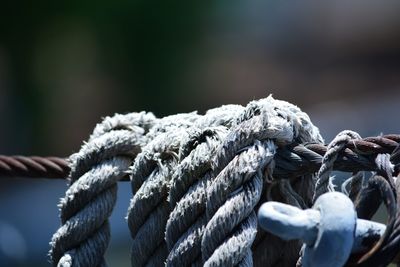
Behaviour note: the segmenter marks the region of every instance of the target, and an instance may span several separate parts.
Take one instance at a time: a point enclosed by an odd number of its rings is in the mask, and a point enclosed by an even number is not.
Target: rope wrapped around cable
[[[376,235],[370,235],[363,245],[370,248],[365,252],[352,254],[346,266],[386,266],[394,261],[399,263],[400,252],[400,221],[399,180],[393,178],[393,175],[399,175],[399,157],[400,145],[390,139],[398,140],[389,134],[388,139],[384,137],[378,138],[365,138],[368,139],[378,139],[378,143],[383,144],[383,147],[375,147],[379,151],[391,151],[391,154],[385,153],[369,153],[372,151],[364,151],[360,153],[369,155],[364,160],[369,161],[368,167],[353,170],[353,176],[348,179],[342,184],[341,189],[343,193],[348,194],[355,204],[356,210],[359,218],[370,220],[377,211],[382,202],[387,209],[388,217],[386,229],[382,236]],[[350,131],[343,131],[336,136],[328,146],[323,158],[322,163],[318,172],[314,194],[314,200],[327,191],[335,191],[333,184],[333,177],[329,175],[333,168],[338,156],[352,140],[360,140],[361,138],[357,133]],[[371,176],[367,178],[358,171],[367,169],[373,171]],[[302,257],[300,257],[297,266],[302,266]],[[351,187],[351,192],[347,191],[346,187],[349,183]]]
[[[399,135],[388,135],[380,137],[361,139],[355,132],[343,132],[326,147],[317,129],[306,114],[293,104],[269,98],[251,102],[245,107],[229,105],[210,110],[202,116],[194,112],[157,119],[150,113],[134,113],[109,117],[97,126],[80,151],[69,158],[71,171],[69,176],[70,186],[60,204],[61,216],[61,226],[54,235],[51,242],[50,258],[54,266],[105,266],[104,254],[108,244],[110,232],[107,220],[114,207],[118,181],[130,179],[133,194],[128,211],[127,219],[132,238],[131,259],[132,266],[263,266],[274,266],[286,264],[281,261],[283,249],[288,264],[297,259],[299,244],[282,241],[258,229],[255,212],[262,201],[277,200],[303,208],[310,207],[314,197],[333,189],[332,180],[329,174],[333,169],[354,173],[342,187],[356,199],[369,194],[364,193],[366,183],[372,188],[380,188],[373,178],[368,184],[359,171],[387,170],[377,173],[384,178],[399,172]],[[385,255],[392,260],[394,251],[399,248],[399,210],[390,206],[390,230],[379,246],[372,244],[371,256],[353,257],[358,264],[376,263],[378,255]],[[398,201],[398,179],[385,178],[392,189],[379,196],[391,203]],[[359,200],[360,210],[371,200]]]
[[[88,143],[83,146],[80,152],[71,157],[71,185],[66,197],[61,203],[61,217],[63,226],[57,231],[52,240],[51,258],[55,265],[60,262],[66,266],[71,265],[74,260],[78,262],[85,261],[78,256],[89,254],[85,251],[78,255],[75,251],[81,251],[82,244],[89,238],[98,237],[102,240],[100,249],[96,249],[96,257],[84,257],[88,259],[101,259],[108,242],[108,218],[115,203],[116,181],[122,178],[129,164],[141,150],[132,167],[132,187],[135,193],[128,212],[128,221],[133,239],[131,262],[133,266],[151,265],[150,260],[163,261],[166,250],[160,237],[164,230],[170,210],[165,200],[167,196],[173,167],[178,163],[175,155],[179,150],[182,138],[185,134],[185,127],[193,126],[195,120],[200,131],[203,127],[224,125],[229,128],[234,123],[233,129],[217,151],[216,164],[209,173],[208,181],[213,180],[209,188],[203,186],[206,208],[206,212],[200,220],[204,231],[198,232],[197,244],[199,249],[201,235],[201,262],[212,265],[214,258],[212,250],[221,251],[216,253],[224,256],[224,247],[237,240],[246,244],[236,244],[237,254],[230,258],[216,258],[221,263],[252,263],[250,250],[256,231],[256,222],[253,209],[261,196],[263,179],[261,172],[275,153],[275,144],[271,140],[277,143],[287,144],[292,142],[295,138],[303,142],[298,136],[311,136],[311,133],[305,133],[299,121],[303,120],[308,128],[317,133],[306,115],[301,117],[292,118],[288,116],[300,111],[294,106],[282,101],[277,101],[270,97],[261,101],[251,103],[244,112],[234,112],[227,116],[232,109],[226,107],[214,110],[202,117],[194,113],[174,116],[158,120],[153,117],[141,127],[136,115],[118,115],[112,119],[107,119],[95,130]],[[215,230],[215,223],[222,219],[217,211],[224,202],[239,201],[239,206],[243,205],[239,213],[229,214],[234,217],[233,224],[227,226],[215,240],[209,238]],[[92,225],[87,230],[82,222],[90,219],[77,217],[82,208],[82,216],[87,216],[88,203],[100,193],[108,193],[107,208],[101,207],[91,214]],[[220,189],[225,180],[223,173],[217,176],[221,170],[235,175],[234,170],[223,169],[232,159],[236,165],[248,167],[236,174],[237,178],[227,191],[221,195]],[[119,172],[98,177],[93,173],[88,173],[86,180],[84,174],[96,166],[111,158],[120,162],[106,162],[117,168]],[[86,202],[81,203],[75,195],[83,195],[81,189],[83,185],[89,188],[95,187],[84,183],[88,179],[104,186],[92,194],[85,193]],[[224,240],[238,224],[240,225],[232,239]],[[84,262],[89,266],[104,265],[104,259],[97,262]],[[100,181],[111,177],[115,179],[109,183]],[[169,251],[176,240],[169,240]],[[318,134],[318,139],[305,139],[305,141],[317,141],[321,139]],[[134,216],[139,210],[142,216]],[[234,159],[235,153],[242,155]],[[229,196],[236,189],[235,195]],[[104,234],[93,235],[98,232]],[[179,197],[174,201],[179,202]]]
[[[168,254],[167,247],[164,240],[164,234],[168,217],[171,210],[167,200],[168,193],[173,170],[182,157],[192,149],[194,144],[190,141],[186,141],[189,131],[209,125],[220,124],[229,124],[231,116],[235,114],[238,107],[231,105],[208,111],[204,116],[200,116],[194,113],[168,117],[161,120],[166,122],[159,125],[162,133],[155,137],[153,141],[146,145],[138,156],[132,168],[131,178],[134,196],[133,197],[128,212],[128,223],[133,240],[131,255],[131,260],[132,266],[158,266],[165,261]],[[227,116],[229,112],[231,115]]]
[[[180,163],[173,175],[171,185],[169,196],[169,200],[172,210],[167,223],[165,236],[170,253],[167,259],[167,266],[185,266],[202,263],[201,254],[201,237],[206,223],[205,210],[205,203],[206,189],[211,181],[211,164],[212,156],[223,138],[226,136],[227,128],[223,126],[216,126],[207,128],[203,130],[191,131],[188,140],[182,150],[181,155],[184,159]],[[192,145],[196,145],[190,153],[186,155],[187,147]]]
[[[254,209],[261,196],[263,183],[267,176],[272,177],[274,164],[273,159],[277,147],[290,144],[295,141],[300,142],[321,142],[322,138],[305,113],[301,112],[298,108],[284,101],[277,101],[270,97],[262,100],[251,102],[239,118],[219,149],[214,160],[213,172],[216,178],[207,189],[207,207],[206,211],[208,222],[202,238],[202,255],[206,266],[234,266],[238,264],[245,266],[251,264],[251,253],[250,249],[257,231],[257,225],[255,221]]]
[[[173,170],[177,163],[177,154],[182,139],[186,133],[185,128],[189,127],[198,115],[194,114],[192,118],[184,118],[178,125],[172,124],[165,127],[165,131],[157,136],[143,148],[143,150],[138,156],[132,168],[131,175],[132,187],[134,195],[129,206],[127,219],[133,242],[131,252],[131,260],[132,266],[159,266],[165,259],[168,251],[164,239],[164,234],[166,222],[170,211],[169,206],[166,200],[168,193],[168,184]],[[163,124],[168,124],[170,118],[167,118]],[[174,117],[173,122],[182,118]]]

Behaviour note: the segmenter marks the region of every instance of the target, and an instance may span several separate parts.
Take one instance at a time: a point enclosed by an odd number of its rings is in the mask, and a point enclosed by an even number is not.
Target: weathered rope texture
[[[128,223],[133,240],[131,258],[132,266],[155,265],[159,265],[165,261],[169,251],[164,239],[166,226],[171,209],[167,199],[171,180],[178,163],[195,144],[189,137],[189,131],[217,124],[229,124],[231,120],[227,119],[228,110],[232,117],[236,112],[237,106],[229,106],[219,109],[210,111],[203,117],[196,114],[184,114],[165,118],[160,120],[161,127],[156,129],[159,133],[157,137],[151,142],[144,147],[142,153],[138,155],[132,168],[132,187],[135,191],[128,212]],[[188,137],[190,141],[185,141]],[[141,214],[140,218],[137,214]]]
[[[250,249],[257,231],[256,225],[247,223],[246,219],[251,217],[255,207],[260,199],[264,180],[272,176],[273,160],[277,147],[292,143],[295,139],[299,142],[321,142],[322,139],[306,115],[297,108],[284,102],[276,101],[272,102],[270,98],[256,102],[252,102],[239,117],[214,158],[213,174],[217,177],[207,189],[206,213],[208,222],[202,238],[202,254],[205,265],[216,266],[236,265],[241,264],[241,260],[249,257]],[[242,235],[246,236],[246,243],[235,242],[236,238],[243,239]]]
[[[336,169],[353,174],[340,188],[354,200],[360,217],[371,218],[382,201],[386,205],[389,215],[387,231],[381,239],[371,239],[370,250],[362,255],[352,255],[349,264],[366,266],[379,265],[379,258],[384,256],[387,263],[393,261],[400,248],[399,180],[395,178],[400,170],[400,135],[388,135],[363,139],[356,133],[349,131],[342,132],[327,146],[307,115],[294,105],[268,97],[257,101],[250,102],[246,107],[230,105],[210,110],[203,115],[195,113],[180,114],[158,119],[150,113],[134,113],[109,117],[97,126],[80,151],[69,158],[71,172],[69,176],[70,186],[60,204],[61,226],[54,235],[51,242],[50,258],[54,266],[105,266],[104,254],[108,245],[110,233],[108,219],[115,204],[118,181],[130,179],[133,195],[128,209],[127,220],[132,239],[131,266],[292,266],[296,263],[300,246],[298,242],[285,242],[258,229],[255,213],[262,202],[270,200],[280,201],[302,208],[310,207],[315,199],[325,192],[335,190],[330,172]],[[374,171],[373,177],[368,178],[360,171]]]
[[[319,170],[317,175],[317,179],[315,187],[315,192],[313,198],[314,203],[318,197],[325,193],[329,191],[334,191],[334,189],[331,178],[329,174],[333,170],[333,166],[338,156],[339,152],[343,151],[348,143],[353,140],[362,138],[357,133],[350,131],[343,131],[336,136],[327,147],[327,150],[322,160],[321,166]]]
[[[61,218],[62,225],[53,236],[51,243],[50,257],[54,266],[105,266],[104,254],[108,245],[110,233],[108,219],[116,202],[117,181],[125,175],[132,161],[136,156],[145,141],[144,137],[155,118],[152,114],[139,113],[123,117],[106,118],[103,123],[97,126],[88,142],[83,145],[80,151],[70,157],[71,166],[70,181],[70,186],[60,204]],[[128,123],[131,127],[125,127]]]

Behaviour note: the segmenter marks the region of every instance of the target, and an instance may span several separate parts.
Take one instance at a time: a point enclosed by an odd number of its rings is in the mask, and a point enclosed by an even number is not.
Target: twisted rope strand
[[[200,248],[201,246],[201,236],[206,223],[206,216],[202,213],[205,209],[205,191],[208,184],[212,178],[209,171],[211,168],[211,159],[215,149],[226,135],[227,130],[232,124],[243,109],[243,107],[234,105],[229,105],[207,111],[205,115],[198,119],[190,132],[187,140],[183,141],[180,153],[180,162],[172,178],[168,200],[169,200],[172,210],[166,226],[166,232],[165,236],[170,252],[166,262],[167,266],[188,266],[194,264],[201,264]],[[186,257],[183,255],[189,255],[192,257]]]
[[[256,235],[257,223],[257,219],[254,211],[239,225],[237,230],[233,234],[223,245],[218,247],[216,250],[207,261],[203,266],[241,266],[245,267],[253,265],[252,253],[250,249]]]
[[[139,188],[132,198],[127,217],[129,226],[133,240],[131,252],[131,260],[132,266],[142,266],[148,263],[151,259],[151,255],[162,246],[164,251],[168,251],[164,239],[164,233],[170,209],[167,199],[169,182],[171,178],[173,169],[177,163],[177,159],[174,155],[178,153],[182,138],[187,134],[185,129],[172,126],[168,126],[170,129],[159,135],[151,142],[145,146],[132,167],[132,189]],[[153,212],[157,214],[152,216]]]
[[[144,131],[133,132],[129,130],[122,129],[116,121],[100,135],[93,134],[89,142],[84,144],[79,152],[70,157],[71,166],[70,181],[70,187],[67,191],[64,199],[60,201],[61,219],[62,225],[52,237],[50,255],[53,266],[106,266],[104,254],[110,240],[110,232],[108,220],[116,201],[117,181],[125,176],[132,160],[140,150],[142,140],[141,135]],[[95,129],[102,129],[102,124]]]
[[[253,210],[259,199],[259,195],[256,197],[249,195],[247,199],[239,203],[229,204],[230,194],[234,195],[236,191],[247,183],[255,182],[260,178],[261,170],[273,169],[267,165],[272,163],[276,145],[288,145],[295,139],[301,142],[308,141],[319,141],[323,139],[317,134],[313,136],[315,128],[309,121],[304,121],[305,117],[299,109],[285,102],[276,101],[270,97],[266,99],[250,103],[243,113],[237,120],[238,125],[233,128],[226,138],[215,158],[215,164],[213,168],[216,177],[211,186],[207,188],[207,216],[209,221],[202,239],[202,255],[206,266],[220,263],[235,262],[239,263],[241,259],[249,258],[250,247],[255,237],[257,227],[250,224],[253,228],[248,230],[254,234],[247,250],[237,250],[244,254],[231,254],[223,253],[228,247],[231,251],[238,247],[247,247],[233,241],[235,235],[231,236],[229,232],[241,226],[245,221],[241,214],[248,216]],[[226,221],[229,225],[221,233],[220,224]],[[241,213],[235,213],[235,207],[244,205]],[[256,183],[257,192],[262,192],[262,183]],[[217,217],[226,216],[220,222]],[[259,140],[267,141],[262,144]],[[272,173],[266,175],[272,176]]]
[[[201,238],[205,225],[207,221],[204,213],[205,207],[206,188],[212,179],[210,171],[211,169],[211,161],[213,152],[220,143],[222,138],[226,133],[225,127],[218,127],[206,128],[204,131],[194,132],[193,137],[189,135],[189,143],[195,140],[204,141],[201,143],[196,142],[197,146],[181,161],[173,175],[169,195],[169,200],[172,211],[167,222],[165,237],[168,247],[171,251],[167,259],[167,266],[187,266],[193,264],[200,255],[201,251]],[[185,257],[182,255],[190,255],[190,257]]]
[[[196,122],[196,125],[204,126],[207,123],[214,125],[218,123],[224,123],[229,124],[233,120],[228,116],[220,116],[230,111],[235,115],[236,106],[229,106],[219,109],[215,109],[208,112],[205,116],[201,117],[196,114],[181,114],[180,117],[175,116],[170,121],[169,129],[166,129],[165,124],[159,127],[159,131],[175,135],[173,139],[171,136],[164,138],[162,142],[166,144],[176,139],[177,145],[174,149],[168,149],[174,153],[175,153],[181,144],[183,137],[186,133],[177,134],[179,131],[178,124],[181,128],[183,123],[177,124],[177,119],[183,119],[187,126],[195,127],[192,123]],[[129,224],[133,238],[132,255],[131,257],[133,266],[142,266],[149,258],[145,256],[150,254],[150,250],[156,249],[160,242],[154,242],[155,245],[145,253],[141,250],[135,248],[139,247],[146,247],[139,245],[145,241],[145,239],[136,238],[134,228],[138,228],[142,224],[131,214],[138,214],[135,208],[136,199],[140,199],[140,196],[135,195],[131,203],[128,213],[128,218]],[[136,188],[140,187],[140,188],[147,192],[150,183],[144,183],[148,179],[144,171],[149,172],[154,167],[148,159],[152,157],[142,156],[143,152],[135,162],[133,168],[132,183]],[[151,233],[147,234],[156,234],[158,239],[163,238],[163,234],[165,230],[167,216],[164,218],[159,218],[160,222],[156,232],[154,228]],[[164,183],[157,188],[167,189],[169,186],[169,181],[172,173],[170,169],[168,174],[164,176]],[[153,151],[166,151],[162,146],[157,149],[153,149]],[[146,218],[146,213],[141,212],[142,218]],[[150,197],[152,195],[151,191],[145,194]],[[158,198],[160,200],[166,196],[166,193],[162,197]],[[143,171],[139,171],[136,169],[142,169]],[[147,201],[145,205],[149,206]],[[140,184],[143,183],[142,188]],[[221,109],[223,113],[221,114]]]
[[[347,131],[343,131],[336,136],[327,147],[327,150],[322,160],[321,166],[318,172],[317,177],[313,199],[314,203],[318,197],[325,193],[329,191],[334,191],[333,185],[331,179],[330,174],[333,169],[333,165],[337,158],[339,153],[345,148],[346,144],[355,139],[361,139],[360,135],[352,131],[345,130]]]

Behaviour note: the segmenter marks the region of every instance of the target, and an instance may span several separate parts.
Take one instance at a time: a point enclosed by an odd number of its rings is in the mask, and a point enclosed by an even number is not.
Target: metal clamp
[[[368,249],[364,244],[367,239],[373,237],[377,239],[382,236],[387,226],[383,224],[357,218],[353,203],[346,195],[338,192],[330,192],[320,196],[315,203],[312,209],[303,210],[289,205],[278,202],[268,202],[263,204],[260,208],[258,214],[258,219],[261,227],[265,230],[285,240],[301,239],[304,242],[302,263],[304,267],[315,266],[338,267],[345,264],[351,253],[362,252]]]

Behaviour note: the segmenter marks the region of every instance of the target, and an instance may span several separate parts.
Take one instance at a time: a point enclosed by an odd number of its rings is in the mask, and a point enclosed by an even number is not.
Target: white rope
[[[204,116],[196,113],[180,114],[158,119],[150,113],[135,113],[108,117],[96,127],[89,140],[78,153],[71,156],[71,184],[60,204],[62,225],[52,237],[50,255],[54,266],[105,266],[104,255],[109,239],[108,219],[115,204],[117,181],[129,172],[131,179],[133,196],[129,208],[127,218],[133,241],[131,257],[132,266],[159,266],[165,263],[169,266],[203,265],[210,266],[253,266],[252,246],[258,232],[255,209],[263,195],[264,182],[273,181],[274,157],[277,149],[292,143],[323,142],[321,137],[307,115],[294,105],[268,97],[251,103],[245,108],[233,104],[210,110]],[[297,192],[298,184],[309,184],[313,176],[307,175],[293,187],[291,181],[283,182],[279,189],[288,196],[287,200],[303,207],[309,200],[302,189]]]
[[[339,133],[331,142],[327,147],[327,151],[323,157],[321,166],[318,172],[313,200],[314,203],[318,197],[325,193],[329,191],[334,191],[334,188],[330,174],[332,171],[334,163],[337,158],[339,153],[344,150],[346,145],[351,141],[355,139],[361,139],[360,135],[355,132],[346,130]]]
[[[104,254],[109,242],[110,233],[108,219],[116,202],[117,181],[125,175],[133,159],[139,151],[144,140],[143,135],[146,131],[147,125],[153,121],[153,115],[141,113],[135,113],[124,117],[119,115],[115,116],[115,120],[107,117],[104,122],[97,126],[88,143],[84,144],[79,152],[70,157],[71,167],[70,180],[71,184],[60,204],[61,218],[62,225],[52,237],[50,255],[53,266],[105,266]],[[140,124],[145,121],[146,127]],[[126,127],[127,123],[131,126]]]

